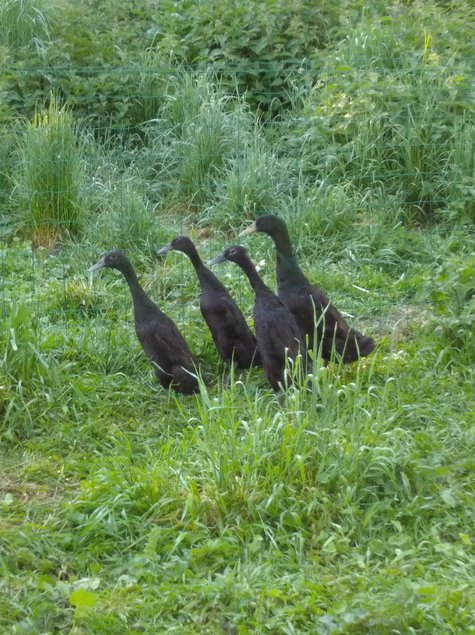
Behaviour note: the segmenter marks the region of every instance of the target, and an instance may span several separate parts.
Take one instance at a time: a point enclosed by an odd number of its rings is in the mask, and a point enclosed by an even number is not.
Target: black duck
[[[152,363],[158,380],[164,388],[169,388],[184,394],[190,394],[198,390],[195,362],[187,344],[174,322],[160,310],[147,295],[140,285],[134,269],[129,259],[121,251],[111,251],[104,254],[98,262],[89,269],[90,273],[105,267],[114,268],[121,272],[127,281],[133,299],[136,334],[145,352]]]
[[[158,253],[165,253],[171,250],[179,251],[188,256],[194,267],[201,286],[200,310],[213,338],[217,351],[225,362],[234,363],[237,368],[248,368],[252,365],[260,365],[260,356],[258,352],[256,339],[239,308],[225,287],[214,274],[205,265],[201,259],[191,239],[185,236],[178,236],[167,245],[159,250]]]
[[[349,326],[343,317],[322,290],[311,284],[302,272],[295,257],[286,224],[282,219],[270,214],[258,217],[240,236],[244,236],[257,232],[267,233],[274,241],[277,255],[276,272],[278,291],[278,296],[293,315],[302,331],[308,338],[308,349],[313,350],[314,346],[321,347],[322,359],[331,360],[333,347],[346,364],[371,353],[375,347],[373,339],[362,334]],[[317,341],[313,342],[315,333]]]
[[[285,376],[286,357],[295,360],[298,354],[305,350],[300,330],[294,318],[281,301],[263,282],[247,253],[245,248],[241,246],[230,246],[221,254],[207,264],[213,265],[226,260],[233,262],[239,265],[246,275],[255,293],[255,301],[253,310],[254,322],[258,347],[261,357],[263,369],[271,386],[276,391],[289,383]]]

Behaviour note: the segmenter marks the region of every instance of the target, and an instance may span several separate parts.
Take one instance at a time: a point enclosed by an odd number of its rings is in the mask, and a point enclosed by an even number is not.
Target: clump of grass
[[[282,205],[283,198],[292,194],[295,185],[294,167],[288,159],[279,156],[268,144],[257,125],[242,140],[242,149],[227,160],[225,166],[216,179],[216,192],[213,200],[200,219],[201,223],[216,225],[225,230],[232,228],[237,229],[244,220],[269,211],[277,211]]]
[[[137,77],[137,85],[135,93],[135,106],[133,114],[134,121],[138,126],[157,118],[161,109],[174,77],[170,68],[166,61],[153,50],[146,50],[140,54],[136,65]]]
[[[139,160],[154,181],[162,183],[161,191],[170,205],[176,210],[200,214],[200,224],[212,224],[224,230],[237,227],[242,219],[278,207],[283,196],[290,196],[296,185],[296,165],[294,159],[289,159],[279,144],[271,145],[255,114],[251,112],[244,99],[223,94],[219,84],[209,73],[200,74],[180,69],[175,77],[170,78],[164,100],[156,119],[147,126],[146,138],[149,144]]]
[[[230,141],[226,137],[224,98],[207,74],[197,74],[179,70],[176,75],[171,77],[163,101],[155,119],[145,129],[148,148],[141,160],[149,170],[151,165],[152,178],[163,184],[162,188],[172,202],[187,207],[192,207],[205,200],[211,184],[213,170],[222,163],[226,147]]]
[[[214,76],[211,72],[197,72],[179,67],[170,72],[166,93],[157,115],[164,129],[174,131],[178,137],[182,136],[184,130],[199,116],[204,104],[208,103],[215,98],[222,98],[223,94],[218,85]]]
[[[51,3],[46,2],[43,0],[3,0],[0,6],[0,39],[9,47],[13,50],[24,47],[32,47],[36,46],[43,41],[49,41],[52,17]]]
[[[126,180],[122,180],[114,185],[108,184],[106,194],[102,193],[102,209],[90,221],[86,230],[86,237],[91,244],[99,247],[103,250],[118,249],[125,251],[139,252],[143,255],[150,256],[155,253],[156,249],[168,239],[168,233],[158,210],[154,208],[150,202]]]
[[[14,184],[14,169],[15,161],[16,137],[3,126],[3,108],[0,104],[0,156],[2,156],[2,167],[0,170],[0,240],[8,235],[15,225],[15,221],[12,217],[11,210],[11,194]],[[2,100],[3,92],[0,87],[0,100]]]
[[[82,145],[81,136],[68,108],[60,105],[55,97],[51,96],[48,108],[35,114],[33,121],[27,124],[19,148],[19,166],[15,195],[21,224],[24,230],[31,232],[34,243],[47,246],[53,244],[63,232],[73,234],[79,231],[83,220]]]
[[[209,74],[199,74],[180,71],[177,77],[171,79],[167,88],[167,94],[156,121],[148,127],[147,138],[150,146],[148,157],[153,157],[155,168],[155,178],[164,183],[164,189],[172,203],[196,211],[214,198],[223,171],[230,163],[245,153],[253,136],[255,119],[246,106],[244,100],[224,95],[219,86]],[[170,181],[174,181],[174,187],[170,189]]]

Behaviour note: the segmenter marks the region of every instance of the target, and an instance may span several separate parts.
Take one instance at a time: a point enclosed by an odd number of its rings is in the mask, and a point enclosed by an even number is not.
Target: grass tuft
[[[33,120],[26,125],[19,149],[19,169],[15,193],[17,208],[22,227],[30,232],[36,245],[52,246],[63,232],[74,234],[79,230],[83,219],[82,194],[83,196],[81,138],[71,112],[65,106],[61,107],[52,94],[47,110],[37,112]]]

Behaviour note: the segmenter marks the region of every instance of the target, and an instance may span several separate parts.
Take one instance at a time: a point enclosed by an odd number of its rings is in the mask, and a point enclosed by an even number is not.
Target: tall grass
[[[26,124],[18,152],[18,172],[14,194],[21,223],[24,229],[30,229],[34,235],[34,240],[40,244],[53,242],[63,232],[75,233],[80,229],[83,219],[83,173],[82,156],[83,143],[80,132],[71,112],[66,106],[60,106],[55,97],[51,96],[48,108],[37,112],[32,122]]]
[[[120,249],[128,252],[133,251],[149,257],[156,252],[158,246],[166,241],[168,234],[167,226],[163,225],[164,219],[159,209],[153,207],[151,203],[141,195],[137,181],[134,187],[124,174],[120,182],[115,182],[113,188],[108,190],[101,188],[101,207],[90,221],[85,232],[85,236],[91,244],[103,250]]]
[[[152,50],[146,50],[140,54],[137,62],[134,66],[137,74],[134,87],[135,91],[134,97],[135,101],[135,106],[133,118],[136,125],[139,126],[157,118],[161,109],[163,106],[163,102],[170,90],[170,86],[176,77],[176,75],[164,59],[160,57]]]
[[[201,224],[213,223],[223,229],[237,226],[247,216],[263,212],[277,205],[283,193],[289,194],[295,185],[295,163],[279,155],[280,150],[266,139],[266,132],[247,105],[245,99],[224,94],[212,75],[179,69],[175,77],[171,77],[164,100],[159,109],[156,119],[147,126],[147,145],[136,163],[143,165],[142,171],[149,170],[153,161],[152,178],[163,184],[162,190],[171,206],[179,210],[189,210],[194,216],[199,215]]]
[[[307,97],[297,126],[301,131],[301,156],[305,170],[334,184],[350,180],[361,190],[382,189],[386,196],[397,196],[407,209],[408,221],[430,222],[445,219],[456,172],[459,182],[466,183],[473,177],[473,132],[475,125],[473,114],[473,96],[470,86],[471,69],[469,61],[443,51],[443,17],[425,14],[422,7],[414,7],[414,16],[427,26],[425,38],[412,26],[402,28],[398,22],[401,17],[396,10],[380,26],[358,27],[328,57],[318,82]],[[473,217],[473,208],[470,197],[465,192],[459,213],[462,219]],[[436,21],[430,23],[429,15]]]
[[[25,47],[34,48],[40,47],[43,41],[49,41],[54,15],[54,11],[50,3],[43,0],[3,0],[0,6],[0,38],[4,44],[14,50]]]

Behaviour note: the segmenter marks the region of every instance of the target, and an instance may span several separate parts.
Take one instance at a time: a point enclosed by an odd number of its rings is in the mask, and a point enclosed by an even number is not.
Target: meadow
[[[317,9],[309,2],[180,3],[140,3],[54,2],[6,0],[0,8],[1,61],[6,71],[0,78],[0,417],[0,633],[19,634],[261,633],[334,635],[475,633],[474,465],[475,177],[474,11],[467,2],[380,3],[334,2]],[[351,324],[378,342],[372,355],[348,366],[315,357],[311,373],[285,392],[273,393],[260,369],[232,372],[220,361],[199,311],[198,284],[190,262],[178,252],[159,257],[156,251],[179,233],[191,236],[205,259],[218,255],[254,217],[271,211],[287,221],[303,271],[326,292]],[[130,293],[121,275],[106,269],[92,279],[87,272],[103,251],[121,248],[131,259],[147,292],[178,325],[203,366],[199,394],[186,397],[161,389],[134,334]],[[275,289],[275,250],[269,238],[255,234],[244,242],[268,285]],[[245,277],[231,263],[216,270],[251,323],[253,294]]]

